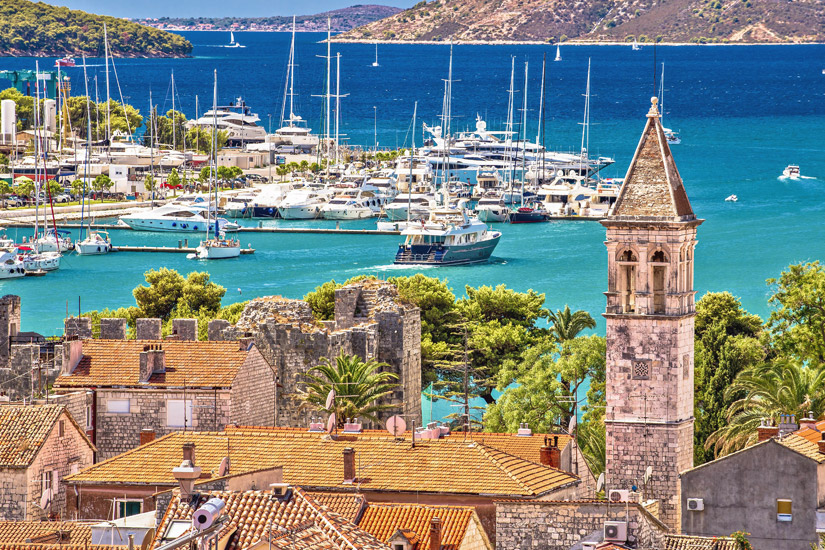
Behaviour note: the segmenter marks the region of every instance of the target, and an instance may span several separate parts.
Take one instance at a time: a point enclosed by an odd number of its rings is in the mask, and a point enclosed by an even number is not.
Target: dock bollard
[[[263,224],[262,226],[263,222],[261,221],[259,221],[259,223],[258,227],[261,228],[262,228]]]
[[[182,248],[182,240],[179,239],[178,242],[178,247],[179,249]]]
[[[186,248],[190,247],[188,245],[188,238],[186,239],[184,239],[184,247]]]
[[[337,221],[336,224],[336,230],[340,230],[340,221]]]

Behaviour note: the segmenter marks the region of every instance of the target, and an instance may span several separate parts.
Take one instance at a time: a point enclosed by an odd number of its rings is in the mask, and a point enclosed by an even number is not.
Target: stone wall
[[[568,550],[580,541],[602,541],[605,521],[626,521],[628,525],[628,545],[639,550],[659,550],[664,547],[664,536],[667,531],[665,526],[635,504],[608,505],[604,502],[498,501],[496,505],[496,550]]]
[[[0,520],[10,521],[15,520],[22,520],[26,518],[28,491],[26,470],[21,468],[2,468],[0,471]]]
[[[66,486],[62,481],[66,476],[92,465],[94,461],[94,450],[72,422],[68,413],[64,412],[54,426],[38,454],[26,472],[27,502],[26,518],[15,518],[32,520],[45,519],[49,517],[66,517]],[[57,481],[57,492],[50,505],[44,510],[40,508],[42,492],[42,478],[45,471],[53,481]],[[63,435],[61,436],[61,422]]]
[[[102,318],[100,321],[100,339],[117,340],[125,340],[127,336],[127,319],[123,318]]]
[[[98,460],[105,460],[135,447],[139,445],[141,429],[152,429],[157,438],[175,431],[183,431],[183,427],[167,426],[167,400],[186,400],[192,402],[192,425],[185,428],[190,431],[220,431],[231,422],[231,402],[229,390],[184,390],[120,389],[97,389],[96,438],[96,445],[98,449]],[[113,400],[126,400],[129,399],[129,413],[108,412],[108,401]]]
[[[138,318],[135,327],[136,340],[162,340],[162,321],[158,318]]]
[[[5,295],[0,300],[0,368],[10,368],[9,364],[11,357],[11,341],[12,337],[16,336],[20,328],[20,297],[15,295]]]
[[[92,328],[92,319],[85,317],[67,317],[64,322],[64,337],[69,338],[88,339],[93,337]]]
[[[253,347],[248,354],[245,363],[240,367],[230,390],[231,412],[231,422],[238,425],[269,426],[276,425],[277,411],[276,407],[277,399],[277,386],[276,373],[265,360],[259,350]]]

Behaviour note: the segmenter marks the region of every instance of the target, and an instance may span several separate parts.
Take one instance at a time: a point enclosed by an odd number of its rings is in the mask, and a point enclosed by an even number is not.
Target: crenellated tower
[[[645,127],[616,202],[603,224],[607,229],[608,279],[606,318],[607,355],[606,360],[606,488],[611,489],[629,489],[636,486],[645,499],[660,500],[661,519],[674,529],[679,527],[679,473],[693,466],[694,400],[693,380],[695,293],[693,286],[693,267],[697,227],[703,222],[694,215],[662,127],[655,97],[653,99]],[[649,465],[653,473],[645,484],[645,471]]]

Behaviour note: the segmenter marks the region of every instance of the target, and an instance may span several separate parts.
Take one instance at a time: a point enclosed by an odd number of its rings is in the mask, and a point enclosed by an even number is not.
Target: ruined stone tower
[[[603,225],[607,228],[608,282],[606,317],[607,356],[606,391],[606,490],[637,487],[645,499],[660,500],[661,519],[674,529],[679,527],[679,473],[693,465],[694,402],[693,389],[694,317],[693,261],[697,227],[702,223],[694,214],[667,142],[660,120],[656,98],[653,98],[646,124],[616,203]],[[648,466],[653,470],[649,480],[645,484],[645,472]]]

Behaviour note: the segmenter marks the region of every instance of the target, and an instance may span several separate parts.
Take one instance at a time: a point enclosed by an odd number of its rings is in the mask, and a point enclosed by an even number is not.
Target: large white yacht
[[[322,214],[325,219],[339,220],[360,219],[378,216],[382,209],[389,201],[387,197],[379,193],[368,190],[361,189],[359,190],[342,193],[332,198],[329,203],[323,206],[321,210]]]
[[[238,145],[246,143],[264,142],[267,136],[265,129],[257,124],[260,120],[257,114],[253,113],[240,96],[232,105],[219,107],[207,111],[200,117],[187,123],[187,128],[200,127],[211,131],[214,122],[219,130],[227,132],[227,141],[229,145]]]
[[[300,149],[308,150],[317,147],[319,143],[319,136],[312,134],[311,129],[307,127],[306,122],[303,118],[293,113],[286,122],[286,125],[280,128],[273,134],[267,136],[266,140],[268,143],[280,146],[291,146]]]
[[[294,219],[314,219],[320,217],[322,207],[329,201],[330,197],[331,191],[324,189],[316,189],[308,187],[291,190],[283,200],[278,207],[278,212],[281,218],[289,220]]]
[[[437,201],[434,195],[429,193],[399,193],[384,209],[384,211],[390,221],[400,221],[410,219],[427,219],[431,211],[438,207]]]
[[[135,230],[146,231],[198,232],[205,232],[207,225],[207,209],[173,203],[154,209],[143,209],[120,217],[119,222],[128,226]],[[227,221],[223,218],[217,218],[219,231]],[[210,224],[213,230],[214,225]]]
[[[478,219],[483,222],[505,222],[509,214],[509,209],[505,204],[501,194],[490,192],[480,198],[476,206],[476,210]]]
[[[0,279],[4,279],[24,277],[26,270],[22,261],[17,256],[15,253],[8,251],[0,251]]]

